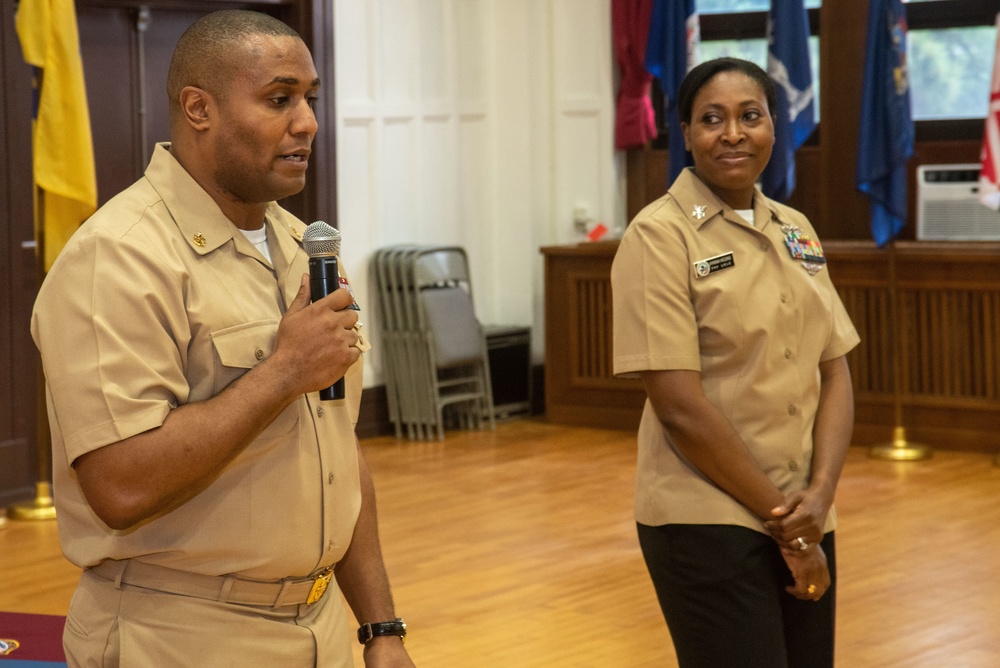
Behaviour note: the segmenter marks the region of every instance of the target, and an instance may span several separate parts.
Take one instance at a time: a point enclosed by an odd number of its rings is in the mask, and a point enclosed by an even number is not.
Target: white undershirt
[[[754,225],[754,213],[753,209],[734,210],[738,214],[752,226]]]
[[[267,242],[266,225],[256,230],[240,230],[243,234],[264,256],[270,262],[272,262]]]

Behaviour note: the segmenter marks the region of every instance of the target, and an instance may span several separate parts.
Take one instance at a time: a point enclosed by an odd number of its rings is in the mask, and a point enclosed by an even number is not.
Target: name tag
[[[715,272],[735,266],[734,258],[732,252],[727,253],[694,262],[693,266],[695,274],[698,278],[704,278]]]

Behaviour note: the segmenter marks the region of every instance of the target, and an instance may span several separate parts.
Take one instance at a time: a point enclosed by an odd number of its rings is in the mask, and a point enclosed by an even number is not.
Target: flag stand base
[[[880,444],[870,447],[869,456],[874,459],[890,461],[916,461],[930,458],[932,453],[930,446],[924,444],[907,441],[905,427],[898,426],[894,428],[892,442]]]
[[[51,494],[51,485],[47,482],[36,482],[36,499],[12,505],[8,510],[9,518],[17,520],[28,520],[35,521],[56,519],[56,511]]]

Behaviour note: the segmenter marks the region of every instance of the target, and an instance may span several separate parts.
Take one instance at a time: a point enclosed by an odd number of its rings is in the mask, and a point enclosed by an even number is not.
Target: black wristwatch
[[[360,644],[366,644],[375,637],[390,635],[398,636],[405,643],[407,628],[405,622],[400,617],[392,621],[375,623],[368,623],[364,624],[359,628],[357,633]]]

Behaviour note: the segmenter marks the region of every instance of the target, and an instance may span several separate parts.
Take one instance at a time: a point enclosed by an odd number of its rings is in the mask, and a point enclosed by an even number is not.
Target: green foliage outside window
[[[699,13],[726,13],[760,11],[769,11],[770,7],[770,0],[696,0],[696,8]],[[821,4],[821,0],[805,0],[805,8],[818,8]]]
[[[911,30],[908,35],[908,62],[910,74],[912,114],[915,120],[928,120],[954,118],[985,118],[988,108],[992,67],[996,38],[996,28],[992,26],[933,30]]]
[[[981,26],[924,30],[910,30],[908,37],[908,60],[911,83],[911,99],[912,113],[915,120],[984,118],[988,108],[992,67],[996,42],[996,26]],[[700,61],[722,56],[731,56],[750,60],[766,68],[766,40],[758,39],[730,40],[703,40],[699,48]],[[769,11],[771,0],[697,0],[698,12],[706,14]],[[819,38],[813,35],[810,39],[810,54],[817,101],[816,107],[817,120],[819,112]],[[820,7],[821,0],[806,0],[806,8]],[[932,0],[903,0],[910,2],[923,2]]]

